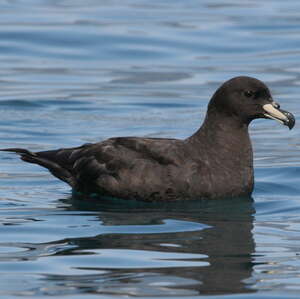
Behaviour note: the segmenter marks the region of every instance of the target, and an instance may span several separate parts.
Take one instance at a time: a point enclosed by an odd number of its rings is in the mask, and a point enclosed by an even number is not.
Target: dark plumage
[[[41,165],[49,170],[53,175],[69,184],[75,190],[85,194],[94,193],[101,195],[149,201],[160,200],[177,200],[242,196],[250,195],[254,186],[252,149],[248,131],[248,124],[255,118],[273,118],[286,125],[291,129],[295,122],[294,117],[289,112],[279,109],[279,105],[274,102],[268,89],[265,84],[256,79],[248,77],[236,77],[224,83],[215,93],[209,103],[206,117],[200,129],[190,137],[184,140],[157,138],[122,137],[109,139],[95,144],[86,144],[79,147],[39,152],[34,153],[24,149],[13,148],[4,150],[18,153],[24,161]]]

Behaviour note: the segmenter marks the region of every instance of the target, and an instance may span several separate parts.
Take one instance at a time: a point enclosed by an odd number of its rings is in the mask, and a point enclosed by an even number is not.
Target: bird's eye
[[[244,92],[244,95],[249,98],[253,96],[254,93],[251,91],[248,90]]]

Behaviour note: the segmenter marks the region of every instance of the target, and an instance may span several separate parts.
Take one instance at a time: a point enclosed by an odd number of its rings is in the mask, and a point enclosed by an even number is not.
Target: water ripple
[[[98,141],[112,136],[187,137],[195,131],[203,120],[208,100],[222,81],[238,75],[249,75],[264,80],[283,108],[299,115],[300,49],[299,37],[300,3],[295,0],[281,1],[224,1],[166,0],[158,2],[127,0],[121,2],[86,0],[38,1],[9,0],[0,2],[1,17],[0,24],[0,147],[25,147],[36,151]],[[71,189],[37,166],[23,163],[7,152],[0,155],[0,295],[6,298],[17,296],[37,297],[70,295],[85,298],[93,296],[118,298],[122,296],[149,297],[208,296],[250,298],[293,298],[299,290],[299,192],[299,144],[298,123],[291,132],[271,121],[259,120],[250,125],[254,149],[256,184],[253,198],[160,205],[147,205],[117,201],[81,201],[71,197]]]

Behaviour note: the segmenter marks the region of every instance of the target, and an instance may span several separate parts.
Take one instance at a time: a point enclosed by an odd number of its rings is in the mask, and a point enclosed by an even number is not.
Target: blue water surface
[[[266,82],[283,108],[300,115],[300,2],[296,0],[243,1],[231,0],[165,0],[157,1],[135,0],[38,0],[3,0],[0,4],[0,147],[24,147],[34,151],[73,146],[88,142],[95,142],[112,136],[187,137],[198,128],[203,119],[208,101],[214,91],[223,81],[238,75],[254,76]],[[73,198],[69,187],[38,166],[24,163],[10,153],[0,153],[0,298],[44,298],[48,296],[58,298],[118,298],[122,297],[153,298],[176,297],[243,298],[300,298],[300,142],[298,125],[291,131],[275,122],[267,120],[257,120],[250,127],[254,147],[256,184],[253,199],[235,199],[164,204],[125,203],[121,201],[84,201]]]

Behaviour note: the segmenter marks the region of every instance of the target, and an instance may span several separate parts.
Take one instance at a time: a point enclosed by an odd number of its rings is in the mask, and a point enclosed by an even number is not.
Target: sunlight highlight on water
[[[279,1],[197,1],[193,0],[152,2],[132,0],[118,1],[95,1],[7,0],[0,3],[0,147],[24,147],[35,150],[74,146],[114,136],[186,137],[193,133],[203,119],[207,103],[213,92],[224,81],[236,75],[254,76],[266,82],[283,108],[299,116],[300,70],[300,3],[295,0]],[[224,298],[296,298],[300,287],[299,239],[300,233],[300,162],[298,125],[291,132],[273,121],[259,120],[252,125],[251,132],[255,153],[256,185],[253,199],[231,199],[224,201],[198,202],[150,205],[109,201],[82,201],[72,198],[70,188],[39,167],[23,163],[10,153],[0,153],[0,297],[64,296],[88,298],[96,294],[102,298],[126,296],[145,297],[219,295]]]

